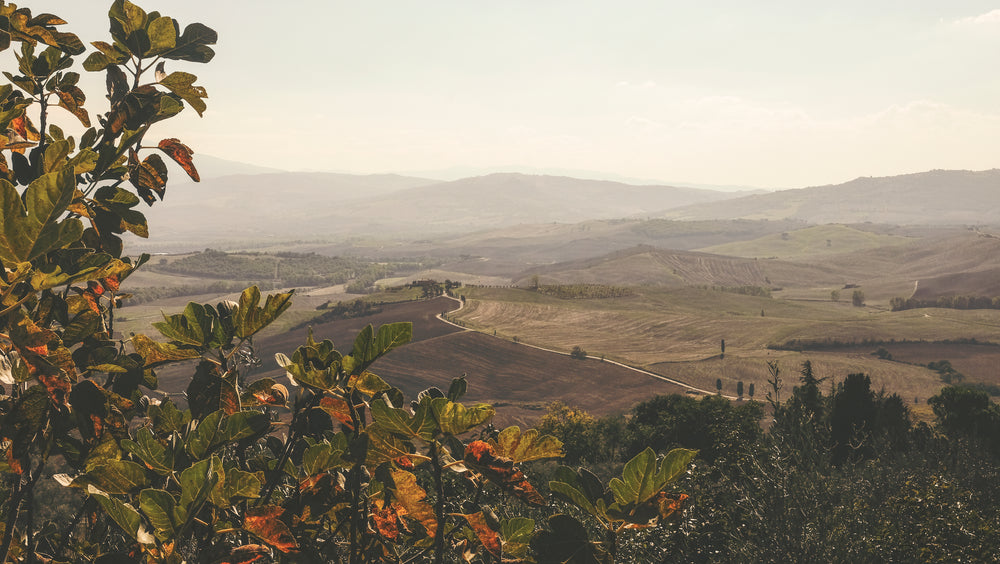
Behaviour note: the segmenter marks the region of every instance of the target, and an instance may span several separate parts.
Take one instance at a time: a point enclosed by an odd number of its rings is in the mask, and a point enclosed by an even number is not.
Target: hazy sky
[[[171,0],[137,3],[188,23],[199,20],[220,32],[213,63],[172,67],[196,73],[209,93],[209,109],[201,120],[192,111],[171,130],[200,153],[285,169],[330,170],[361,173],[431,171],[454,168],[584,170],[665,181],[774,187],[797,187],[940,168],[983,169],[1000,167],[1000,1],[844,1],[833,3],[790,1],[651,1],[524,0],[485,1]],[[86,42],[106,38],[106,3],[89,0],[22,0],[19,4],[62,15]]]

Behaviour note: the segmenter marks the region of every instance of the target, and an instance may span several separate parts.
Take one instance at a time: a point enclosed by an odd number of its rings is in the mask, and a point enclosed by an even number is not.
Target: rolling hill
[[[812,223],[863,223],[952,225],[973,224],[1000,224],[1000,200],[996,197],[1000,186],[1000,169],[984,171],[939,170],[888,177],[863,177],[841,184],[780,191],[742,197],[709,205],[701,204],[666,211],[656,216],[676,219],[796,219]]]
[[[233,175],[208,179],[199,184],[186,183],[168,187],[165,203],[146,210],[152,231],[156,233],[158,245],[193,241],[202,248],[219,241],[260,243],[277,240],[329,240],[356,237],[383,239],[398,237],[423,239],[442,233],[456,234],[521,224],[568,223],[646,214],[651,211],[736,197],[733,193],[664,186],[636,186],[619,183],[562,177],[497,174],[448,182],[393,175],[362,176],[327,173],[269,173]]]

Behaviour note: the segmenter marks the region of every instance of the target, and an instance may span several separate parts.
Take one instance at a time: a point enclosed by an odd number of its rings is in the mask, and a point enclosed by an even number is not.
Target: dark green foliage
[[[1000,297],[978,296],[941,296],[941,297],[925,299],[895,297],[891,299],[889,303],[892,311],[900,311],[921,308],[943,308],[964,310],[979,309],[1000,309]]]
[[[852,294],[852,305],[856,307],[861,307],[865,305],[865,295],[863,291],[859,289],[855,289]]]
[[[587,356],[587,352],[579,346],[574,346],[569,355],[571,358],[579,360],[586,360]]]
[[[626,425],[624,441],[626,456],[633,456],[647,447],[651,447],[658,452],[665,452],[673,448],[682,447],[699,451],[699,458],[714,464],[718,459],[734,461],[759,440],[762,433],[759,422],[763,415],[762,405],[758,403],[735,404],[719,396],[706,396],[701,399],[676,394],[655,397],[634,407]]]
[[[541,433],[558,438],[563,444],[563,461],[568,464],[591,463],[599,463],[619,460],[622,453],[622,441],[625,434],[625,419],[620,416],[608,416],[597,418],[580,409],[567,406],[559,401],[548,405],[548,411],[539,421],[536,427]]]
[[[893,360],[893,356],[888,350],[883,347],[879,347],[876,351],[872,352],[871,354],[881,359],[890,361]]]
[[[985,444],[1000,453],[1000,409],[985,392],[961,386],[949,386],[942,389],[939,394],[930,398],[929,402],[943,429],[951,435],[963,437]]]
[[[929,369],[934,370],[939,373],[942,381],[947,384],[956,384],[961,383],[964,379],[964,375],[955,370],[949,360],[943,360],[939,361],[932,361],[926,365]]]
[[[538,285],[533,282],[534,286],[532,286],[537,292],[562,299],[603,299],[627,297],[636,294],[632,288],[599,284],[546,285]]]
[[[168,263],[156,265],[153,270],[174,274],[250,282],[271,281],[283,287],[310,286],[329,284],[338,284],[354,280],[364,281],[363,287],[369,286],[376,280],[390,275],[399,270],[418,267],[418,263],[390,262],[376,262],[354,257],[331,257],[309,253],[282,253],[272,254],[250,253],[230,253],[210,249],[190,255]]]

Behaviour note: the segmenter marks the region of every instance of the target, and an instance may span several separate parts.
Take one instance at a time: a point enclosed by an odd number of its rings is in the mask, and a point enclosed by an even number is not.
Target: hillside
[[[812,223],[874,223],[952,225],[1000,223],[1000,201],[996,196],[1000,183],[1000,169],[983,171],[950,171],[942,170],[888,177],[863,177],[841,184],[780,191],[742,197],[709,205],[701,204],[665,211],[657,216],[675,219],[796,219]]]
[[[656,210],[733,198],[737,194],[698,189],[663,186],[636,186],[614,182],[506,173],[446,182],[393,175],[355,175],[324,173],[279,173],[232,175],[172,186],[166,194],[166,205],[155,205],[146,211],[152,231],[158,235],[156,245],[165,246],[188,243],[184,250],[228,243],[233,247],[277,242],[371,238],[380,245],[393,238],[428,240],[440,235],[462,233],[527,224],[573,223],[644,215]],[[144,250],[159,250],[143,240],[135,243]]]
[[[168,246],[176,242],[198,242],[194,249],[203,248],[219,241],[261,240],[276,237],[307,239],[320,237],[339,228],[316,220],[347,202],[390,193],[435,182],[431,180],[393,175],[355,175],[330,173],[273,172],[261,174],[238,174],[204,179],[199,183],[185,183],[171,184],[162,203],[144,209],[156,245]],[[136,241],[136,245],[150,246],[146,241]]]
[[[757,286],[810,285],[828,283],[837,277],[835,273],[821,266],[773,260],[760,260],[687,251],[680,251],[642,246],[592,258],[558,263],[525,271],[516,279],[523,285],[535,274],[543,284],[572,284],[589,283],[623,285],[646,285],[676,287],[696,285],[721,286]]]
[[[705,247],[697,250],[709,253],[742,257],[811,258],[822,256],[902,245],[912,242],[911,238],[865,231],[848,226],[832,224],[811,227],[771,234],[755,239]]]
[[[419,222],[429,231],[467,231],[526,223],[573,223],[593,219],[610,219],[650,213],[655,210],[723,200],[734,195],[715,191],[665,186],[637,186],[613,182],[553,176],[498,173],[490,175],[419,187],[372,199],[335,212],[331,217],[358,215],[367,216],[377,223],[400,224]]]

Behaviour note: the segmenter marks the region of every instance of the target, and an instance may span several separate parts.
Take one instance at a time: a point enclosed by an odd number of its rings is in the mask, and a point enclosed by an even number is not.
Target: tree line
[[[900,311],[921,308],[941,308],[965,310],[978,309],[1000,309],[1000,297],[977,296],[967,295],[960,295],[956,296],[945,296],[924,299],[896,297],[891,298],[889,304],[892,311]]]
[[[634,562],[871,562],[990,561],[1000,548],[996,525],[1000,518],[1000,409],[983,391],[950,385],[929,400],[936,422],[916,422],[902,397],[872,388],[868,375],[851,373],[835,384],[815,374],[809,362],[793,377],[786,376],[778,364],[771,363],[766,402],[732,403],[716,395],[698,399],[683,395],[658,396],[635,406],[625,414],[596,417],[564,404],[551,405],[538,428],[561,439],[568,459],[612,472],[638,449],[650,446],[660,452],[679,447],[699,450],[692,469],[679,481],[692,503],[677,527],[644,531],[628,549]]]

